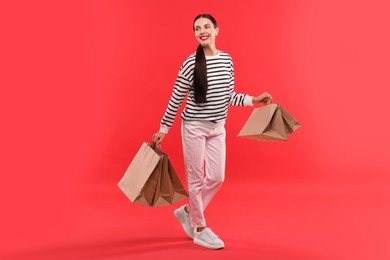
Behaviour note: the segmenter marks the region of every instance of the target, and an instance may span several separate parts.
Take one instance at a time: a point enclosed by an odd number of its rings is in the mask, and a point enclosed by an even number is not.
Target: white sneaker
[[[194,238],[194,229],[191,225],[190,221],[189,214],[185,209],[186,205],[183,205],[183,206],[179,208],[174,211],[174,214],[180,223],[181,223],[184,230],[187,235],[192,239]]]
[[[210,249],[221,249],[225,247],[224,243],[211,229],[206,227],[205,229],[200,232],[195,231],[194,243],[198,245],[203,246]]]

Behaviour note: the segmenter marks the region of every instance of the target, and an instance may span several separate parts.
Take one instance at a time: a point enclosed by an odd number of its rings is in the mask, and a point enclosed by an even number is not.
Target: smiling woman
[[[234,71],[232,59],[228,53],[218,50],[215,43],[219,30],[216,20],[210,14],[200,14],[194,20],[193,27],[196,39],[199,43],[196,53],[191,54],[182,64],[166,111],[162,119],[159,132],[153,135],[153,143],[159,145],[172,126],[178,111],[185,98],[187,97],[186,106],[181,116],[182,122],[182,139],[184,155],[186,176],[189,194],[189,203],[176,210],[175,215],[182,225],[185,232],[196,244],[212,249],[220,249],[225,247],[224,243],[211,229],[206,226],[204,211],[224,181],[225,175],[226,147],[225,141],[226,133],[224,126],[229,105],[238,106],[251,106],[255,103],[269,103],[273,98],[266,92],[256,97],[234,92]]]

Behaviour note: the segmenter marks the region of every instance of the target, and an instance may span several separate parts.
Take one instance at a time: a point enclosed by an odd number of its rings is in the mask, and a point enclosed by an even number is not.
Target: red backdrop
[[[197,46],[192,29],[193,18],[200,13],[210,13],[219,21],[220,33],[217,39],[217,48],[231,54],[235,65],[236,91],[256,95],[266,91],[272,94],[276,102],[281,104],[303,125],[287,142],[263,143],[236,137],[253,108],[230,107],[227,125],[227,182],[269,182],[281,184],[329,183],[330,187],[353,186],[356,193],[364,194],[375,191],[388,196],[390,165],[389,161],[388,112],[390,53],[388,1],[308,1],[177,1],[99,1],[59,2],[47,1],[10,1],[0,4],[2,29],[0,110],[1,114],[1,195],[2,215],[1,228],[6,245],[11,246],[21,237],[29,241],[30,233],[39,234],[46,239],[51,238],[61,219],[61,231],[72,227],[72,216],[78,212],[73,205],[82,203],[85,191],[95,185],[115,184],[123,174],[130,160],[144,141],[150,141],[153,133],[157,131],[181,63]],[[183,172],[179,116],[163,144],[163,150],[169,154],[182,179]]]

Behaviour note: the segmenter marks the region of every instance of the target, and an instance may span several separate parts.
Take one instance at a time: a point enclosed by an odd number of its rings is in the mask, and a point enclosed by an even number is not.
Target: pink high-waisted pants
[[[184,157],[185,169],[189,195],[189,208],[191,224],[194,228],[206,226],[206,221],[204,215],[204,211],[224,181],[225,175],[226,147],[225,141],[226,137],[226,132],[223,124],[215,128],[193,125],[186,123],[182,123],[182,140]]]

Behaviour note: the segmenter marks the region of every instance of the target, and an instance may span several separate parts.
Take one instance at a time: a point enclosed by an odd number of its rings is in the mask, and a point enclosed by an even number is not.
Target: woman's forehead
[[[202,18],[204,17],[197,19],[194,24],[195,28],[197,26],[202,26],[208,24],[212,24],[211,20],[207,18]]]

